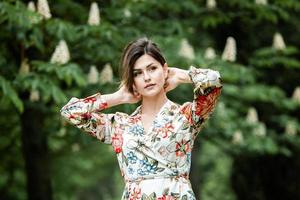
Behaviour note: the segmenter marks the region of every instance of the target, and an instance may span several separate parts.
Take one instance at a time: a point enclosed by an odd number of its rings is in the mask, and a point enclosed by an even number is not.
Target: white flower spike
[[[268,4],[267,0],[255,0],[255,3],[259,5],[267,5]]]
[[[39,91],[37,90],[32,90],[30,93],[30,98],[29,96],[30,101],[34,102],[39,101],[40,97]]]
[[[207,0],[206,3],[206,7],[210,9],[212,9],[216,8],[217,4],[215,0]]]
[[[266,127],[264,123],[261,122],[257,124],[258,126],[256,129],[255,127],[254,134],[258,136],[263,137],[266,135]]]
[[[100,25],[100,11],[97,3],[95,2],[93,2],[90,7],[88,22],[89,25]]]
[[[285,128],[285,134],[289,135],[294,136],[297,134],[297,126],[295,122],[296,121],[288,121]]]
[[[187,40],[188,39],[182,39],[180,48],[179,53],[179,55],[185,58],[192,60],[195,58],[194,50],[192,46],[191,46]]]
[[[68,47],[65,41],[63,40],[61,40],[57,46],[52,56],[50,61],[51,63],[66,64],[70,59],[70,55]]]
[[[254,124],[258,122],[258,116],[257,112],[255,108],[252,107],[248,109],[247,117],[246,118],[247,122],[251,123],[249,124]]]
[[[35,5],[33,1],[30,1],[27,6],[28,10],[35,12],[36,10],[36,9]]]
[[[286,46],[283,38],[281,34],[277,32],[277,33],[274,34],[273,41],[273,48],[275,48],[277,50],[282,50],[286,48]]]
[[[228,37],[226,41],[226,44],[222,55],[222,59],[225,60],[233,62],[236,61],[236,56],[237,52],[236,43],[235,39],[232,37]]]
[[[215,59],[216,56],[215,51],[212,47],[208,47],[205,51],[204,57],[207,59]]]
[[[37,4],[38,12],[39,13],[46,19],[52,18],[50,17],[53,15],[51,15],[49,7],[47,0],[38,0]]]
[[[113,72],[112,67],[109,63],[105,65],[103,70],[101,71],[100,78],[100,83],[104,84],[105,83],[109,83],[113,82]]]
[[[21,65],[19,70],[19,74],[25,75],[29,73],[30,71],[30,67],[28,63],[28,59],[26,58],[22,60]]]
[[[99,73],[95,65],[92,65],[90,68],[88,76],[88,83],[93,84],[95,84],[99,82]]]
[[[130,18],[132,15],[131,11],[127,8],[125,8],[123,12],[124,12],[124,16],[127,18]]]
[[[235,144],[242,144],[243,142],[243,136],[241,131],[239,130],[238,130],[233,134],[232,143]]]
[[[296,87],[293,93],[292,98],[292,99],[300,104],[300,86],[299,86],[297,87]]]

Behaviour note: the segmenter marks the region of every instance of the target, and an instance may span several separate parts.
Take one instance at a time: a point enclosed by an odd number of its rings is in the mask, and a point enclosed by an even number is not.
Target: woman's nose
[[[144,79],[145,81],[149,81],[151,79],[148,73],[146,72],[144,72]]]

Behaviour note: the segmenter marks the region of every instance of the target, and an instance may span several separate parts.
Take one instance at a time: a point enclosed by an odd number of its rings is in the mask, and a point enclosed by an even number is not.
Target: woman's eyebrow
[[[151,66],[155,63],[150,63],[150,64],[145,67],[147,68],[151,67]],[[133,71],[140,71],[142,69],[136,68],[138,69],[133,69]]]

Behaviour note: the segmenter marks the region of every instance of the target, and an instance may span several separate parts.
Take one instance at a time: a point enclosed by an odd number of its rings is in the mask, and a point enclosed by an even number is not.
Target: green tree
[[[83,97],[97,92],[110,93],[118,87],[118,63],[123,48],[130,41],[138,37],[147,36],[159,44],[167,59],[169,66],[177,66],[187,69],[189,65],[219,70],[224,84],[223,92],[217,108],[203,131],[198,137],[193,153],[191,180],[195,193],[202,199],[298,199],[300,194],[298,190],[300,182],[299,165],[299,98],[291,98],[299,82],[299,19],[300,4],[297,0],[241,1],[236,0],[214,1],[121,0],[97,1],[100,9],[101,21],[96,18],[88,23],[91,1],[78,1],[62,0],[49,2],[49,12],[27,9],[28,1],[5,0],[0,2],[0,85],[1,111],[0,126],[4,133],[0,135],[0,148],[1,156],[0,173],[4,175],[0,182],[0,199],[119,199],[123,186],[116,160],[110,147],[102,144],[61,121],[59,114],[59,110],[71,96]],[[192,86],[182,85],[167,95],[172,100],[181,103],[192,99]],[[131,113],[136,105],[123,105],[104,111],[109,112],[121,111]],[[287,45],[272,45],[273,35],[278,32],[282,34]],[[104,82],[104,78],[98,81],[97,71],[113,71],[113,77]],[[235,54],[234,45],[235,41],[237,49]],[[224,49],[227,40],[229,45]],[[64,50],[67,45],[68,51]]]

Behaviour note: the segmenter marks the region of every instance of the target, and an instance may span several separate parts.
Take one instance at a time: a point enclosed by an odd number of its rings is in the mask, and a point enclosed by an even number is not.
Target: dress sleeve
[[[107,144],[111,144],[111,139],[112,125],[114,114],[104,114],[99,112],[107,108],[107,102],[102,98],[100,92],[91,96],[81,99],[73,97],[60,111],[62,116],[70,123],[92,136]]]
[[[218,71],[213,70],[209,69],[197,68],[191,66],[188,73],[193,84],[194,99],[193,102],[188,102],[184,103],[181,107],[181,111],[185,116],[188,120],[190,124],[193,128],[196,135],[200,131],[204,122],[208,119],[210,115],[213,111],[216,105],[219,96],[220,96],[222,88],[222,83],[220,75]]]

